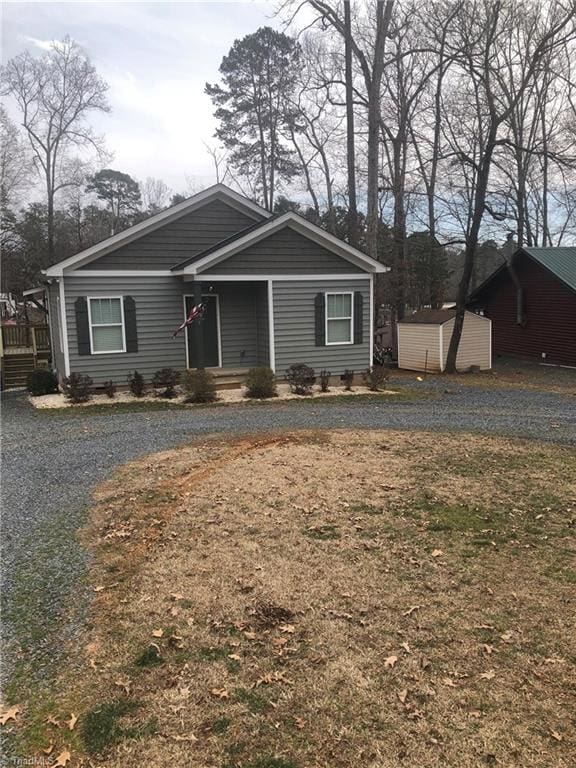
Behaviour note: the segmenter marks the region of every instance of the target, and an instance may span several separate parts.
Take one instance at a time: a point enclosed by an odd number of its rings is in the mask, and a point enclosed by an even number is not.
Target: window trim
[[[354,345],[354,291],[333,291],[331,292],[325,292],[325,346],[335,346]],[[345,295],[350,296],[350,316],[334,317],[328,317],[328,296],[343,296]],[[329,320],[350,320],[350,341],[329,341],[328,328]]]
[[[87,296],[89,329],[91,355],[116,354],[126,353],[126,334],[124,310],[124,295],[107,295],[103,296]],[[121,315],[122,341],[122,349],[115,350],[97,351],[94,350],[92,313],[91,310],[91,300],[114,299],[120,301]],[[97,324],[96,327],[108,327],[112,326],[117,327],[121,323]]]

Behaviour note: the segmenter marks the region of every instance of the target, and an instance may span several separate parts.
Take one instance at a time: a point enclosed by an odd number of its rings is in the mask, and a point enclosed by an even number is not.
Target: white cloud
[[[110,84],[109,99],[113,111],[107,115],[94,115],[93,122],[96,130],[105,135],[108,148],[115,154],[112,166],[141,179],[151,176],[162,178],[176,191],[185,187],[187,175],[207,184],[213,181],[213,166],[202,142],[211,142],[216,127],[211,101],[204,93],[205,82],[217,82],[219,64],[235,40],[265,25],[279,26],[279,21],[273,18],[274,2],[142,2],[12,3],[3,6],[3,57],[8,58],[27,48],[46,50],[52,40],[60,40],[68,33],[85,49],[99,72]]]

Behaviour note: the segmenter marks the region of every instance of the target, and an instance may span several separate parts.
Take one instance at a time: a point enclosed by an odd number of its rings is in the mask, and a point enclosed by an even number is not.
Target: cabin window
[[[353,344],[353,294],[351,293],[326,293],[326,344]]]
[[[90,334],[91,354],[125,352],[126,347],[123,304],[122,297],[100,297],[96,298],[88,298],[88,305]]]

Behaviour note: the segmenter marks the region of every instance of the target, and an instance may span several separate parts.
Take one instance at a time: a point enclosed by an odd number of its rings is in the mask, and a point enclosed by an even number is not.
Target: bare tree
[[[163,180],[151,177],[147,177],[145,181],[139,184],[140,188],[143,209],[147,213],[153,214],[159,212],[168,206],[172,195],[172,191]]]
[[[508,140],[502,132],[513,111],[535,77],[545,56],[574,34],[574,20],[576,9],[573,5],[565,9],[560,2],[550,4],[546,18],[541,18],[541,9],[531,8],[532,18],[527,20],[528,6],[519,7],[515,2],[474,2],[463,5],[455,18],[456,30],[451,42],[453,55],[461,71],[469,79],[477,102],[478,129],[482,131],[477,162],[466,157],[474,166],[476,178],[472,199],[470,225],[466,239],[463,274],[458,287],[456,318],[447,356],[446,372],[455,372],[457,354],[463,327],[466,304],[479,236],[487,205],[488,185],[496,148]],[[513,30],[520,25],[524,27],[523,44],[515,51],[512,71],[500,53]],[[511,93],[511,73],[515,80],[515,95],[505,100],[502,93]]]
[[[77,177],[77,164],[71,164],[73,153],[88,149],[103,153],[103,140],[96,136],[86,121],[89,113],[109,111],[106,95],[108,87],[76,42],[67,37],[62,42],[53,42],[49,50],[36,59],[27,51],[8,61],[1,71],[3,92],[12,96],[20,112],[21,123],[27,135],[37,171],[45,184],[48,213],[47,238],[48,256],[51,262],[55,259],[54,236],[54,201],[58,191],[72,184],[82,183]]]
[[[0,204],[6,207],[11,207],[16,204],[20,196],[29,187],[33,170],[29,151],[15,123],[10,119],[4,107],[0,105]]]

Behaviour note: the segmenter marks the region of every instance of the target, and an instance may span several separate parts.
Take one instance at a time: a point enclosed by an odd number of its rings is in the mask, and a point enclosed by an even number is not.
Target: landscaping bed
[[[575,654],[571,630],[575,619],[574,525],[576,513],[576,470],[573,450],[529,441],[466,435],[347,430],[276,434],[202,442],[150,456],[120,468],[97,492],[83,543],[94,556],[89,582],[94,599],[84,641],[69,648],[56,683],[5,702],[21,709],[5,727],[21,757],[70,754],[70,767],[82,764],[117,768],[186,765],[208,768],[263,768],[449,766],[521,765],[525,768],[569,768],[576,758],[572,719]]]
[[[128,391],[118,391],[112,399],[105,394],[94,394],[89,401],[78,403],[71,403],[64,394],[60,393],[29,397],[30,403],[37,409],[50,409],[71,407],[75,408],[82,407],[113,405],[120,403],[129,404],[162,402],[171,405],[197,407],[198,404],[186,402],[186,395],[178,393],[176,397],[168,399],[149,394],[138,398]],[[385,396],[397,394],[396,390],[380,390],[375,392],[363,385],[353,386],[352,390],[347,390],[343,387],[332,387],[326,392],[321,392],[320,386],[314,386],[311,395],[300,395],[292,393],[288,384],[277,384],[278,397],[264,399],[254,398],[248,398],[245,387],[218,391],[216,402],[231,404],[245,403],[248,399],[260,402],[269,402],[291,400],[313,399],[340,396],[375,395]]]

